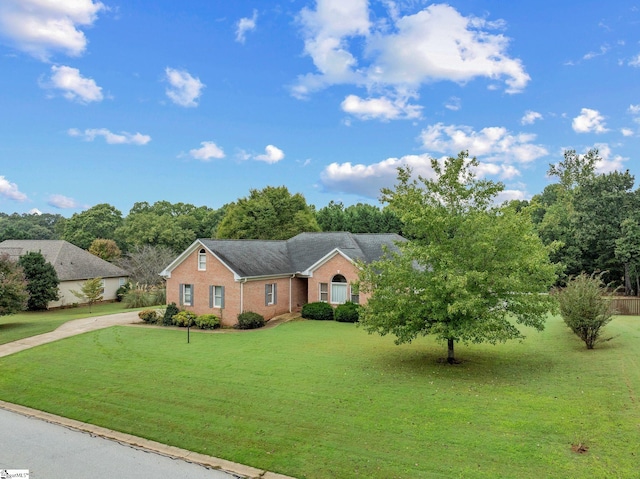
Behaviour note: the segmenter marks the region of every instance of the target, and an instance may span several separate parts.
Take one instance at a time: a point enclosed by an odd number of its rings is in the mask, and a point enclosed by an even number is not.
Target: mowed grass
[[[81,306],[73,308],[61,309],[55,309],[48,311],[27,311],[12,315],[6,316],[0,316],[0,344],[3,344],[25,338],[53,331],[62,324],[71,320],[117,313],[133,310],[131,309],[125,309],[122,303],[115,302],[111,303],[94,304],[90,309],[89,306]]]
[[[138,327],[114,327],[63,340],[0,359],[0,399],[13,402],[218,457],[301,478],[634,478],[640,472],[640,363],[640,317],[617,317],[607,328],[607,335],[617,335],[590,352],[557,318],[551,318],[544,333],[529,331],[527,340],[499,345],[458,345],[456,353],[462,364],[451,366],[437,360],[446,354],[444,346],[426,337],[409,345],[395,346],[391,337],[372,336],[348,323],[295,321],[268,330],[217,334],[192,332],[190,345],[186,343],[186,332]],[[589,447],[585,455],[572,452],[572,443]]]

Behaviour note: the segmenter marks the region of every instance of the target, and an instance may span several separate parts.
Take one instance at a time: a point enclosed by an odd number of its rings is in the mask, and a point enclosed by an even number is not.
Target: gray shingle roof
[[[392,251],[397,251],[396,242],[407,241],[397,234],[354,234],[346,232],[321,232],[319,233],[302,233],[288,240],[276,241],[254,240],[225,240],[199,239],[202,244],[221,259],[226,265],[240,277],[248,277],[293,274],[305,271],[333,251],[337,249],[350,258],[367,262],[375,261],[381,257],[384,244]]]
[[[99,277],[105,278],[114,277],[125,277],[130,276],[128,272],[66,241],[60,240],[5,240],[0,245],[0,254],[4,253],[16,260],[22,255],[28,252],[39,252],[45,257],[46,261],[53,265],[60,281],[84,280]]]

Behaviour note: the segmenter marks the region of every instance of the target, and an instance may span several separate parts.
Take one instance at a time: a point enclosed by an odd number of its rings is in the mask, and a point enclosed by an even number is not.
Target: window
[[[328,283],[319,283],[319,301],[324,302],[328,302]]]
[[[201,249],[198,254],[198,270],[201,271],[205,271],[206,269],[206,253],[205,249]]]
[[[331,303],[336,304],[344,304],[347,300],[347,281],[345,277],[341,274],[337,274],[332,278],[331,287]]]
[[[210,286],[209,307],[212,308],[224,308],[224,286]]]
[[[273,305],[277,303],[277,285],[276,283],[272,283],[270,284],[266,284],[265,287],[265,305]]]
[[[351,289],[351,297],[350,301],[355,304],[359,304],[360,300],[359,295],[359,288],[357,284],[352,284],[350,285]]]
[[[104,295],[105,291],[106,283],[105,279],[101,279],[101,295]]]
[[[119,278],[119,286],[124,286],[126,283],[126,278]]]
[[[193,306],[193,284],[182,284],[180,291],[180,304],[184,306]]]

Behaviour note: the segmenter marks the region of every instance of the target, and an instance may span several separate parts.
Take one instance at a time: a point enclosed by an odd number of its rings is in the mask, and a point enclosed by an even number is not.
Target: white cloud
[[[168,67],[165,69],[166,79],[170,85],[166,90],[166,95],[176,104],[185,107],[194,107],[198,106],[198,100],[205,85],[201,82],[199,78],[191,76],[187,71],[174,69]]]
[[[0,196],[8,199],[22,202],[23,201],[27,200],[27,195],[19,191],[18,185],[7,180],[4,176],[0,176]]]
[[[53,207],[60,209],[67,209],[76,208],[80,205],[73,199],[59,194],[53,194],[48,198],[47,204]]]
[[[629,61],[628,65],[631,66],[636,67],[640,67],[640,54],[638,54],[638,55],[634,57]]]
[[[593,52],[595,51],[589,52],[583,56],[583,60],[590,60],[599,56],[605,55],[610,49],[609,45],[604,44],[600,47],[599,51]]]
[[[28,211],[28,214],[39,216],[43,214],[42,213],[39,209],[35,208],[32,208],[32,209]]]
[[[529,125],[534,123],[535,121],[543,119],[543,116],[538,112],[527,110],[521,120],[521,124],[524,125]]]
[[[635,104],[637,105],[631,104],[629,105],[628,111],[630,114],[635,115],[640,114],[640,104]]]
[[[599,111],[587,108],[581,108],[581,114],[573,119],[572,126],[574,131],[578,133],[590,133],[588,132],[603,133],[609,131],[605,125],[604,117],[600,113]]]
[[[460,110],[462,105],[461,103],[461,99],[458,97],[452,96],[445,104],[445,108],[446,108],[452,111],[456,111]]]
[[[209,161],[212,159],[220,159],[225,157],[225,154],[222,148],[218,147],[214,142],[209,141],[201,142],[201,147],[197,149],[193,149],[189,151],[190,156],[196,159],[204,161]]]
[[[509,41],[503,34],[489,33],[493,29],[504,26],[502,21],[491,22],[475,17],[465,17],[453,8],[445,4],[431,5],[416,14],[402,16],[393,2],[385,2],[391,12],[390,17],[371,24],[368,0],[318,0],[315,11],[304,7],[298,18],[305,41],[304,51],[313,61],[317,71],[299,77],[292,89],[293,96],[304,98],[314,91],[336,84],[350,84],[375,89],[415,90],[424,83],[447,80],[463,83],[479,77],[505,82],[508,94],[522,91],[530,79],[519,60],[510,58],[506,53]]]
[[[467,150],[471,156],[486,157],[489,161],[528,163],[547,155],[548,151],[543,146],[532,143],[536,139],[536,135],[523,133],[513,134],[503,127],[488,127],[476,132],[471,127],[462,125],[445,125],[441,122],[428,127],[421,132],[420,138],[425,149],[450,154],[456,154],[460,151]]]
[[[258,155],[254,157],[255,160],[262,161],[267,163],[272,164],[276,163],[282,160],[285,156],[284,152],[280,149],[273,145],[267,145],[265,149],[265,154]]]
[[[254,8],[252,17],[245,17],[240,19],[237,24],[236,35],[236,41],[244,44],[246,39],[246,34],[247,32],[255,30],[258,14]]]
[[[621,131],[622,135],[626,137],[629,137],[634,135],[634,130],[627,128],[622,128]]]
[[[151,141],[151,136],[138,133],[133,134],[126,132],[114,133],[105,128],[93,129],[87,129],[83,132],[77,129],[73,128],[68,130],[68,135],[75,137],[81,137],[87,141],[92,141],[99,136],[103,137],[108,144],[124,144],[145,145]]]
[[[362,120],[379,119],[385,121],[399,119],[414,119],[420,117],[422,106],[407,104],[407,98],[401,98],[394,100],[384,97],[363,99],[355,95],[348,95],[342,103],[341,107],[343,111],[357,117]]]
[[[618,155],[613,154],[609,145],[605,143],[597,143],[593,146],[598,149],[599,155],[602,159],[596,165],[596,172],[605,174],[615,171],[622,171],[626,169],[624,163],[629,159]]]
[[[431,157],[428,153],[419,155],[408,155],[398,158],[390,158],[370,165],[334,162],[327,166],[321,174],[321,182],[324,188],[328,191],[353,194],[369,198],[379,198],[380,190],[385,187],[393,187],[397,178],[397,169],[402,166],[409,166],[415,178],[419,175],[425,178],[434,178],[435,175],[431,167]],[[520,175],[519,171],[511,165],[503,165],[487,162],[480,162],[475,172],[480,177],[494,176],[500,179],[511,179]]]
[[[47,61],[56,50],[71,56],[80,56],[84,51],[88,41],[80,28],[91,26],[97,18],[99,12],[108,9],[102,2],[90,0],[1,0],[0,5],[0,34],[11,44],[17,48],[43,61]]]
[[[93,79],[82,77],[78,69],[66,66],[52,66],[51,70],[52,74],[48,83],[42,85],[43,87],[61,90],[63,95],[66,99],[84,104],[92,102],[98,102],[103,100],[102,88],[98,86]]]

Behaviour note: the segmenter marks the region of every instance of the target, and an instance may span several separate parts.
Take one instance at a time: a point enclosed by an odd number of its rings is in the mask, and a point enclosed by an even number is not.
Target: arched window
[[[347,300],[347,281],[345,277],[341,274],[337,274],[332,278],[331,287],[331,303],[336,304],[344,304]]]
[[[206,269],[206,252],[204,248],[199,251],[198,256],[198,270],[201,271],[205,271]]]

